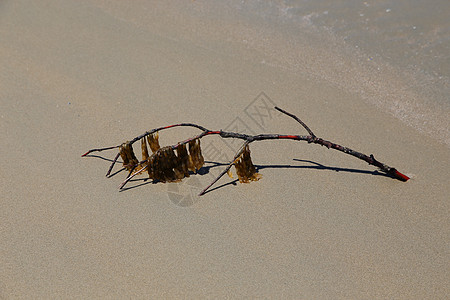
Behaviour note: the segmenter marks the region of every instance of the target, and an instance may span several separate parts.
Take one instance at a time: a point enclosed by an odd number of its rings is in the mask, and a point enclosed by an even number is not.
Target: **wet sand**
[[[311,32],[299,37],[294,48],[300,52],[305,71],[289,68],[288,42],[279,37],[279,48],[257,52],[254,47],[268,31],[223,19],[216,21],[201,1],[172,4],[134,2],[133,8],[119,1],[40,2],[8,1],[0,4],[0,93],[1,179],[0,234],[0,298],[124,298],[128,297],[173,298],[355,298],[444,299],[449,293],[449,172],[450,150],[443,142],[418,131],[364,98],[347,85],[340,85],[329,76],[331,66],[344,82],[353,82],[355,74],[347,73],[346,57],[323,50]],[[224,167],[213,164],[225,162],[240,144],[209,137],[202,140],[208,174],[193,176],[181,183],[154,184],[140,180],[129,184],[132,188],[119,192],[117,188],[125,176],[124,171],[109,179],[104,176],[115,153],[101,152],[101,158],[80,158],[88,149],[119,144],[153,128],[181,122],[194,122],[211,129],[235,129],[251,133],[307,134],[294,120],[264,109],[275,104],[300,117],[317,135],[375,157],[412,177],[405,183],[383,176],[372,166],[340,152],[302,142],[270,141],[251,144],[252,158],[264,178],[251,184],[230,184],[234,179],[222,178],[213,190],[202,197],[195,196]],[[174,129],[160,133],[161,144],[172,144],[199,132]],[[360,87],[372,97],[385,96],[378,88],[368,89],[375,79]],[[410,91],[401,89],[393,94],[407,97]],[[267,53],[278,50],[276,60]],[[369,71],[359,73],[372,79]],[[246,28],[247,40],[241,39]]]

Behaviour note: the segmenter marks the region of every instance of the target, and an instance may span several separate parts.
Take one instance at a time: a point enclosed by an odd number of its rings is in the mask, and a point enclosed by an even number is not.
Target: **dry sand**
[[[0,174],[0,298],[242,298],[365,299],[444,299],[449,293],[449,148],[361,100],[358,96],[307,71],[300,73],[268,63],[264,53],[255,52],[235,36],[245,24],[230,24],[215,32],[200,3],[166,4],[133,2],[133,7],[121,2],[87,1],[3,1],[0,5],[0,127],[2,167]],[[374,168],[352,157],[315,145],[290,141],[254,143],[251,148],[253,160],[264,177],[258,183],[229,185],[232,180],[223,178],[213,191],[200,198],[194,195],[213,178],[210,174],[195,176],[178,184],[154,184],[138,181],[129,186],[138,186],[120,193],[117,188],[124,177],[123,172],[110,179],[104,178],[110,162],[96,158],[80,158],[81,154],[94,147],[115,145],[158,126],[192,121],[212,129],[237,127],[246,131],[303,134],[304,130],[289,118],[274,113],[262,119],[250,114],[263,101],[272,102],[299,116],[320,136],[369,154],[411,176],[407,184],[374,173]],[[203,143],[213,157],[212,146],[222,149],[224,155],[204,159],[222,162],[233,152],[221,140],[209,136]],[[172,143],[198,132],[174,129],[161,133],[161,143]],[[304,61],[321,60],[321,56],[305,45]],[[193,12],[183,13],[184,6],[199,5]],[[211,174],[220,170],[221,166],[209,168]],[[101,156],[108,158],[115,156],[112,152]],[[352,79],[342,74],[343,81]]]

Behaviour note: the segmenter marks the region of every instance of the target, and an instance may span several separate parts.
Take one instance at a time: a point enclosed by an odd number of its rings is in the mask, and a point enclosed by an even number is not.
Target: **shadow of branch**
[[[255,165],[256,170],[259,171],[267,168],[282,169],[306,169],[325,170],[339,172],[346,172],[358,174],[363,174],[393,178],[391,175],[375,170],[374,171],[368,170],[327,166],[311,160],[293,159],[295,162],[307,163],[311,165],[292,165],[288,164],[284,165],[279,164],[263,165]],[[191,176],[199,175],[202,176],[210,173],[211,169],[225,166],[229,163],[224,163],[212,161],[205,161],[206,164],[196,173],[190,172]],[[150,184],[156,184],[160,181],[151,180],[148,178],[132,179],[129,183],[133,182],[137,184],[122,188],[119,192],[123,192],[140,187]],[[205,193],[208,193],[230,185],[236,185],[238,181],[237,179],[231,181],[210,189]],[[112,162],[114,160],[97,155],[88,155],[85,157],[90,157],[99,158],[106,161]],[[122,167],[121,169],[110,175],[108,178],[112,177],[124,170]]]
[[[257,171],[267,168],[271,168],[296,169],[308,169],[325,170],[329,170],[337,172],[345,172],[361,174],[366,174],[380,176],[391,177],[387,174],[383,173],[376,170],[373,171],[369,170],[357,169],[337,167],[331,166],[327,166],[314,161],[298,159],[293,159],[294,161],[312,164],[313,165],[278,165],[280,164],[274,165],[255,165]]]

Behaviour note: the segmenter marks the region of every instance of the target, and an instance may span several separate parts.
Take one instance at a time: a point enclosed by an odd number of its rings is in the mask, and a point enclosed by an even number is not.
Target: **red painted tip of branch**
[[[401,173],[396,170],[394,174],[396,178],[402,181],[406,181],[405,182],[409,180],[410,178],[407,176]]]
[[[86,152],[85,154],[81,155],[81,157],[85,157],[86,155],[90,153],[90,151]]]

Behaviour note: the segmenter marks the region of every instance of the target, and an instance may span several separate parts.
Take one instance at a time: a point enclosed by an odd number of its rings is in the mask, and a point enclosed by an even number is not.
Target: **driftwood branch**
[[[318,144],[328,148],[337,150],[365,161],[369,164],[377,167],[382,171],[392,177],[401,181],[406,181],[410,178],[395,169],[375,159],[372,154],[367,155],[329,141],[317,137],[305,123],[296,116],[280,108],[274,108],[295,120],[307,131],[309,135],[258,134],[260,135],[250,135],[219,130],[214,131],[193,123],[183,123],[152,129],[131,140],[116,146],[91,149],[81,156],[85,157],[91,153],[114,149],[120,149],[108,170],[106,177],[110,175],[118,158],[122,157],[123,165],[130,173],[119,188],[121,189],[134,177],[147,171],[150,178],[164,182],[169,181],[177,181],[190,176],[188,171],[195,172],[201,168],[204,162],[200,146],[200,139],[209,135],[218,135],[222,138],[232,138],[244,140],[243,144],[234,157],[220,175],[211,182],[199,195],[203,195],[224,175],[228,172],[234,164],[240,181],[247,182],[259,180],[260,176],[256,171],[250,157],[249,144],[256,141],[280,139],[286,139]],[[202,130],[200,134],[173,145],[160,148],[158,140],[157,132],[174,127],[192,127]],[[135,156],[132,145],[137,141],[141,141],[142,155],[142,160],[138,161]],[[152,156],[148,154],[147,143],[153,152]],[[189,145],[189,153],[186,149]]]

